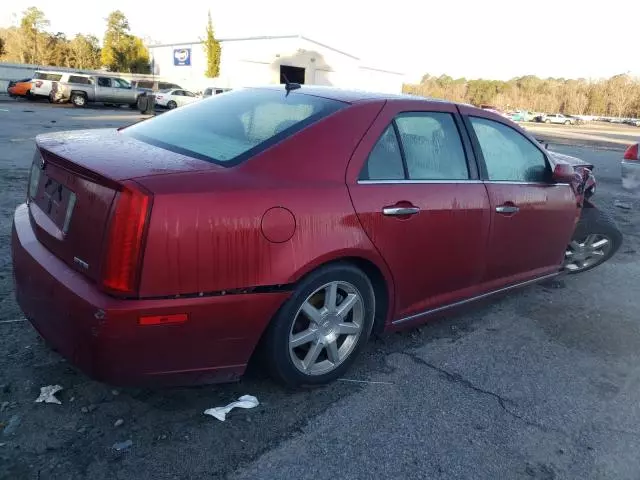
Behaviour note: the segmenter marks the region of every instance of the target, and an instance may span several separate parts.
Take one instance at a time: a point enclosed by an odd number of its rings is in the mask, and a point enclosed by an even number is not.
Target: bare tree
[[[625,114],[628,107],[634,103],[634,99],[633,95],[635,87],[634,83],[629,76],[625,74],[621,74],[610,78],[607,82],[607,90],[608,98],[612,108],[612,112],[618,117],[621,117]]]

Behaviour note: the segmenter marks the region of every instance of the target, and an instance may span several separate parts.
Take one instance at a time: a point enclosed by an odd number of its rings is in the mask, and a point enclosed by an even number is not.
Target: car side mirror
[[[555,165],[553,172],[553,180],[557,183],[573,183],[576,179],[577,174],[574,169],[572,165],[561,163]]]

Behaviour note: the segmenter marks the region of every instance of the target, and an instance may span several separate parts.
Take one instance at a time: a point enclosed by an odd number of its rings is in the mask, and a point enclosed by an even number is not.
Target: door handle
[[[414,215],[420,212],[420,208],[411,206],[413,207],[384,207],[382,213],[386,216],[403,216]]]
[[[506,214],[514,214],[518,212],[520,208],[514,205],[502,205],[495,208],[497,213]]]

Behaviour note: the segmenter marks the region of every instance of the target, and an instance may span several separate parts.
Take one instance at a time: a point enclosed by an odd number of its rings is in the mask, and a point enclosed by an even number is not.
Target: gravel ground
[[[559,151],[594,161],[600,186],[595,201],[614,215],[625,235],[625,243],[616,258],[594,271],[522,290],[503,299],[476,307],[466,314],[433,322],[419,329],[374,339],[347,379],[319,389],[291,393],[275,386],[255,367],[240,383],[196,388],[114,390],[79,373],[46,347],[26,321],[6,322],[23,318],[13,298],[9,246],[12,211],[24,198],[34,135],[47,131],[124,125],[142,117],[125,109],[76,109],[0,99],[0,285],[0,479],[104,479],[265,478],[363,479],[378,478],[595,478],[640,478],[640,367],[640,328],[638,321],[640,199],[627,197],[620,191],[619,152],[567,145],[555,147]],[[251,410],[234,410],[224,423],[201,414],[207,408],[224,405],[247,393],[258,397],[261,405]],[[42,386],[53,384],[65,387],[58,395],[63,405],[34,403]],[[113,444],[129,440],[133,444],[118,453]],[[630,203],[630,211],[613,206],[616,199]]]

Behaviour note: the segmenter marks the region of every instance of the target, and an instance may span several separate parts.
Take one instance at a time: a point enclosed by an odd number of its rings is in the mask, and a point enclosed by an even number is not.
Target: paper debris
[[[51,385],[47,386],[41,387],[40,391],[40,395],[35,401],[35,403],[48,403],[61,404],[61,401],[56,398],[55,394],[63,389],[63,387],[59,385]]]
[[[230,403],[230,404],[224,407],[217,407],[208,409],[204,411],[204,415],[209,415],[214,417],[221,421],[225,421],[226,417],[226,414],[234,408],[241,408],[248,409],[253,408],[259,405],[258,399],[256,397],[249,395],[244,395],[239,398],[238,401]]]

